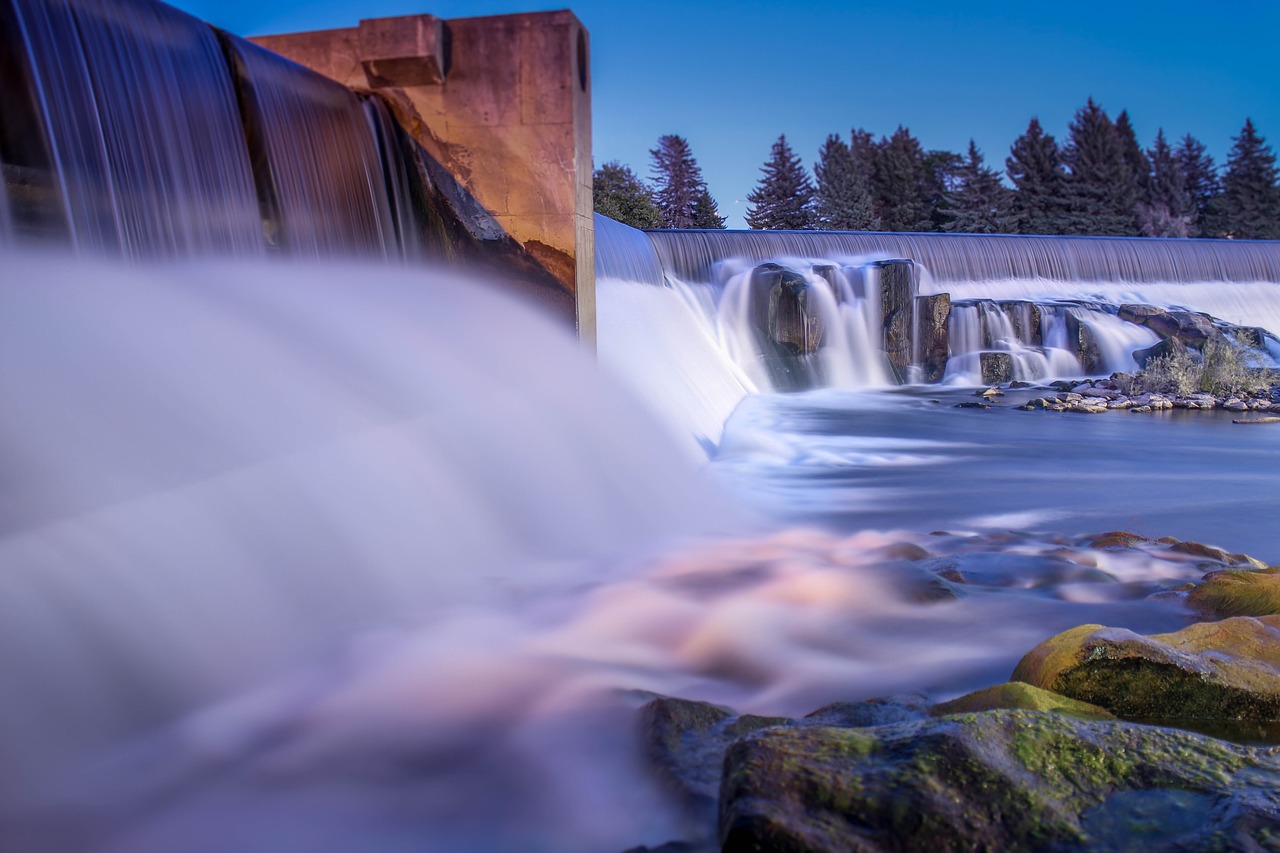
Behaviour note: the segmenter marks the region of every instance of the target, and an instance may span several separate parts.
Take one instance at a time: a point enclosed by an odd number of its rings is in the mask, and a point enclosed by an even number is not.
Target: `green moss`
[[[973,692],[950,701],[936,705],[929,711],[936,716],[1000,709],[1015,709],[1058,712],[1082,719],[1114,719],[1113,715],[1101,707],[1069,698],[1022,682],[1009,682]]]
[[[1188,603],[1201,612],[1219,618],[1226,618],[1234,616],[1260,616],[1280,614],[1280,575],[1269,571],[1224,570],[1208,573],[1201,583],[1188,592]]]

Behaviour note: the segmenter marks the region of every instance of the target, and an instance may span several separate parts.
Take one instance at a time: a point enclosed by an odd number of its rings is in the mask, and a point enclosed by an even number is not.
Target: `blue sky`
[[[1001,169],[1009,146],[1034,114],[1059,139],[1076,109],[1091,95],[1113,115],[1127,107],[1145,147],[1161,126],[1171,138],[1190,132],[1221,162],[1247,116],[1270,143],[1280,142],[1280,1],[1247,0],[1212,9],[1208,3],[1077,0],[1071,3],[1005,2],[761,2],[545,2],[513,0],[182,0],[174,4],[236,34],[249,35],[351,26],[361,18],[427,12],[446,18],[570,7],[592,32],[595,163],[619,159],[647,177],[650,149],[662,133],[686,136],[730,227],[741,227],[746,195],[755,184],[773,141],[783,132],[809,167],[826,135],[862,127],[880,136],[904,124],[928,147],[964,151],[970,137]]]

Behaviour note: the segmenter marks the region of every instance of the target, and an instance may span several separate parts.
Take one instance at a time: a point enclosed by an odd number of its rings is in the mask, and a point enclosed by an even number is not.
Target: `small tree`
[[[1229,236],[1246,239],[1280,239],[1280,190],[1277,186],[1276,156],[1256,130],[1251,121],[1247,119],[1229,154],[1222,195],[1224,223]]]
[[[745,217],[747,224],[754,229],[779,230],[801,230],[814,228],[813,209],[815,190],[801,162],[782,135],[772,146],[770,157],[762,167],[763,177],[747,197],[751,205]]]
[[[1010,210],[1010,192],[1002,183],[998,174],[986,166],[982,155],[973,140],[969,140],[968,155],[957,171],[956,186],[947,198],[947,207],[951,220],[945,224],[945,231],[965,233],[1007,233],[1014,228]]]
[[[718,225],[699,224],[707,221],[716,210],[697,163],[686,140],[678,135],[664,135],[658,139],[658,147],[650,151],[655,187],[655,202],[661,216],[661,228],[723,227],[723,221]]]
[[[599,213],[636,228],[656,228],[661,226],[661,214],[654,202],[652,191],[635,174],[631,168],[616,161],[612,161],[603,165],[595,171],[593,179],[593,200],[595,212]]]
[[[1060,234],[1066,226],[1064,192],[1066,176],[1060,151],[1054,137],[1044,132],[1037,118],[1032,118],[1026,131],[1012,145],[1006,163],[1007,173],[1015,189],[1012,205],[1013,222],[1019,234]]]
[[[707,229],[725,229],[725,219],[719,214],[717,204],[705,186],[695,199],[693,215],[693,227]]]
[[[872,199],[867,174],[861,171],[850,146],[834,134],[828,137],[819,153],[819,159],[814,168],[816,183],[814,213],[815,227],[825,230],[870,230],[874,220]]]

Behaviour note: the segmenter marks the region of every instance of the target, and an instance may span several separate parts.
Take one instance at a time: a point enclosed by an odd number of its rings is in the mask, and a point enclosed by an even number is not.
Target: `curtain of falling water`
[[[268,243],[298,254],[371,254],[392,258],[400,255],[396,225],[386,190],[387,180],[371,127],[359,97],[346,88],[313,73],[273,53],[234,36],[224,35],[224,43],[240,77],[250,149],[266,210]]]
[[[1280,282],[1280,241],[1257,241],[941,234],[909,234],[857,232],[782,232],[650,231],[649,235],[666,271],[689,280],[706,280],[717,263],[726,258],[765,261],[784,256],[835,259],[905,257],[925,266],[941,289],[951,282],[1045,279],[1075,282]]]
[[[262,250],[258,208],[231,81],[214,34],[207,25],[165,5],[103,0],[7,0],[4,18],[18,30],[5,39],[7,48],[17,42],[26,53],[25,68],[38,114],[47,131],[49,175],[43,179],[60,202],[66,230],[76,247],[90,251],[121,252],[133,256],[171,256],[214,252],[244,254]],[[7,80],[0,85],[17,88],[23,81]],[[23,132],[35,137],[41,130],[30,127]]]

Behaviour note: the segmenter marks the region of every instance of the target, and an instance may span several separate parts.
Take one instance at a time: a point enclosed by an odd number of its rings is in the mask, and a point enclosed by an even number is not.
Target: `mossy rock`
[[[1201,735],[1115,721],[1084,721],[1056,713],[1001,710],[867,729],[813,728],[769,729],[740,740],[727,751],[720,806],[720,838],[723,851],[1025,851],[1257,849],[1268,833],[1280,833],[1280,760],[1268,751],[1236,746]]]
[[[1257,569],[1264,569],[1268,568],[1267,564],[1245,554],[1227,552],[1223,549],[1192,541],[1183,541],[1173,540],[1169,545],[1169,550],[1218,562],[1231,567],[1247,566]]]
[[[1151,540],[1138,534],[1125,531],[1111,531],[1094,536],[1088,543],[1090,547],[1099,548],[1130,548],[1142,543],[1150,542]]]
[[[1238,616],[1264,616],[1280,614],[1280,575],[1269,570],[1263,572],[1230,569],[1212,572],[1205,576],[1201,583],[1189,590],[1187,597],[1188,603],[1200,612],[1210,617],[1223,618]]]
[[[1128,630],[1097,625],[1083,625],[1049,638],[1022,657],[1011,678],[1104,708],[1121,717],[1165,721],[1174,726],[1179,718],[1207,720],[1280,721],[1280,617],[1270,616],[1260,618],[1236,617],[1217,622],[1198,623],[1171,634],[1143,636]]]
[[[1115,719],[1113,715],[1101,707],[1069,698],[1022,682],[1009,682],[982,689],[932,707],[929,712],[934,716],[941,716],[1001,709],[1015,709],[1061,713],[1081,719]]]

